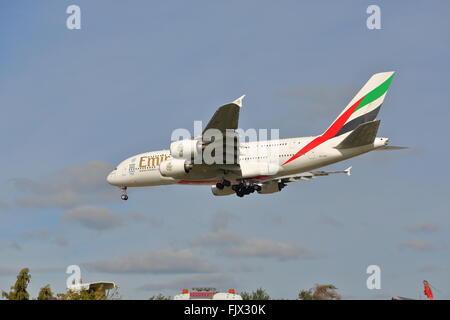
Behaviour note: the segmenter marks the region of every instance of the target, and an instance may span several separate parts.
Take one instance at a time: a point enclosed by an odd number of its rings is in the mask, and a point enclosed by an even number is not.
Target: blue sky
[[[450,4],[446,1],[421,2],[361,1],[158,1],[135,1],[126,5],[121,1],[19,1],[2,3],[0,13],[0,67],[1,135],[0,258],[0,289],[7,290],[21,267],[30,267],[33,279],[30,285],[32,296],[47,282],[57,291],[64,291],[67,265],[80,264],[85,281],[108,280],[118,282],[123,298],[143,299],[160,292],[171,296],[185,287],[209,286],[240,291],[264,287],[274,298],[296,298],[298,291],[320,283],[333,283],[344,298],[383,299],[398,295],[421,298],[421,280],[426,279],[437,288],[436,297],[450,299],[450,254],[448,203],[448,150],[450,22],[447,17]],[[194,120],[208,121],[217,107],[246,93],[240,120],[241,128],[279,128],[281,137],[316,135],[323,131],[373,73],[392,70],[397,72],[379,116],[382,122],[379,134],[390,138],[392,144],[412,147],[404,152],[375,152],[331,166],[340,169],[352,165],[354,175],[326,177],[291,185],[278,194],[215,198],[207,187],[171,186],[130,190],[130,201],[120,201],[118,190],[106,184],[103,178],[110,168],[131,154],[167,148],[173,128],[192,128]],[[72,3],[82,7],[82,30],[69,31],[66,27],[66,7]],[[372,263],[382,267],[382,290],[367,290],[365,268]],[[381,8],[382,30],[366,29],[367,5],[378,4]]]

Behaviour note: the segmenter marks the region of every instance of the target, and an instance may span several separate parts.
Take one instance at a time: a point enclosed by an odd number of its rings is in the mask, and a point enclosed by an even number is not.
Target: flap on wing
[[[245,94],[231,103],[219,107],[211,119],[208,123],[203,132],[209,129],[217,129],[221,131],[225,131],[227,129],[238,129],[239,113],[240,109],[242,106],[242,101],[245,96]]]
[[[343,140],[336,148],[341,149],[352,148],[370,144],[374,142],[380,124],[380,120],[376,120],[374,121],[367,122],[360,125]]]
[[[352,168],[351,166],[344,170],[332,171],[313,171],[290,175],[278,177],[279,178],[271,178],[269,177],[265,180],[278,180],[278,181],[287,183],[288,182],[294,182],[299,180],[303,180],[307,181],[314,178],[318,176],[327,176],[333,174],[345,174],[350,177]]]

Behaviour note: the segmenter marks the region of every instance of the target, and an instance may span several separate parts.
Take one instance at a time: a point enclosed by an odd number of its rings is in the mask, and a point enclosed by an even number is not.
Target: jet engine
[[[159,170],[162,176],[167,177],[178,178],[182,178],[186,176],[192,168],[192,164],[188,161],[183,159],[169,159],[171,160],[166,160],[161,163],[159,167]]]
[[[235,194],[235,191],[230,187],[225,187],[222,189],[217,188],[216,185],[212,185],[211,188],[211,192],[212,190],[213,195],[218,196],[223,196],[228,195]]]
[[[282,190],[286,185],[285,183],[276,181],[270,181],[268,182],[267,182],[260,184],[261,189],[258,191],[257,192],[261,194],[268,194],[278,192]]]
[[[170,148],[170,152],[173,158],[182,159],[187,159],[189,160],[201,155],[202,149],[202,145],[201,141],[197,140],[179,140],[181,141],[176,141],[171,143]]]

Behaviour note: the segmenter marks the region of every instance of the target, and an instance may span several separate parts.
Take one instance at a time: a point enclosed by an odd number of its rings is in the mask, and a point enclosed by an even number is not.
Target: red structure
[[[423,280],[424,289],[424,293],[425,295],[428,299],[429,300],[434,300],[434,298],[433,293],[428,282],[429,281]]]

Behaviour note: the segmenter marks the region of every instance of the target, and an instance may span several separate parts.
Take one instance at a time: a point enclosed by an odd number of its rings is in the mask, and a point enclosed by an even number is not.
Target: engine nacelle
[[[176,141],[171,143],[170,148],[170,152],[172,156],[173,157],[179,159],[187,159],[189,160],[201,155],[202,149],[202,145],[201,141],[197,140],[179,140],[181,141]]]
[[[222,189],[217,188],[216,185],[212,185],[211,188],[211,192],[212,190],[213,195],[218,196],[224,196],[228,195],[235,194],[235,190],[234,192],[231,187],[225,187]]]
[[[192,168],[192,164],[188,161],[183,159],[169,159],[171,160],[166,160],[161,163],[159,167],[159,170],[162,176],[167,177],[178,178],[182,178],[186,176]]]
[[[257,191],[258,193],[263,194],[267,194],[279,192],[286,186],[284,183],[275,181],[271,181],[267,182],[260,184],[261,190]]]

